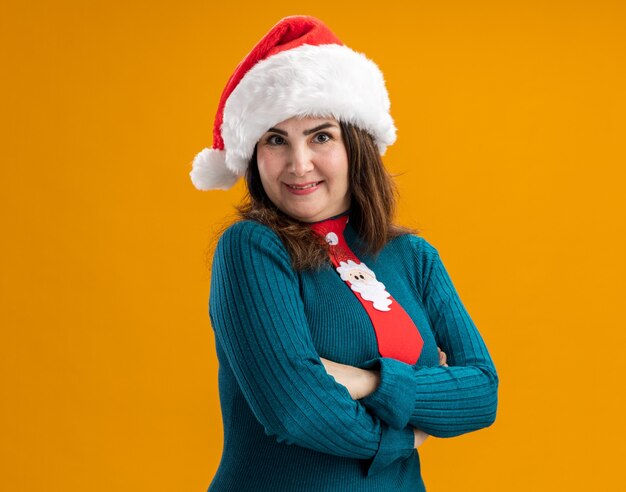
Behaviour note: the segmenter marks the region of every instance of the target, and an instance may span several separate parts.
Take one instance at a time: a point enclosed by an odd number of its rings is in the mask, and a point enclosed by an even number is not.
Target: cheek
[[[267,167],[261,160],[257,160],[258,172],[259,170],[260,183],[265,192],[270,199],[274,201],[275,194],[272,188],[272,180]]]
[[[344,150],[337,149],[326,156],[326,170],[328,175],[332,176],[335,181],[342,184],[347,183],[349,177],[347,157]]]
[[[271,183],[276,177],[279,171],[275,159],[272,159],[270,155],[261,155],[260,152],[257,156],[257,164],[261,181],[264,183]]]
[[[349,181],[349,174],[347,164],[345,164],[338,168],[335,175],[335,180],[339,186],[339,190],[341,194],[345,194],[350,192]]]

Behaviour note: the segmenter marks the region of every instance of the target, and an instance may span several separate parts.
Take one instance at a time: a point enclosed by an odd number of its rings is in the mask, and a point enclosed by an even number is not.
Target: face
[[[302,222],[317,222],[345,212],[350,207],[350,195],[348,183],[348,159],[339,124],[334,118],[291,118],[276,125],[265,133],[257,144],[257,162],[262,185],[270,200],[284,213]]]

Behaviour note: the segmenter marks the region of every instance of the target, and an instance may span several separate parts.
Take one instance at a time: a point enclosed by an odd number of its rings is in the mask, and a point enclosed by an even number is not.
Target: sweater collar
[[[334,232],[339,236],[343,235],[344,240],[354,252],[360,257],[366,255],[363,246],[362,241],[350,221],[350,210],[347,211],[332,217],[319,221],[311,223],[307,223],[311,229],[320,235],[325,238],[329,232]]]

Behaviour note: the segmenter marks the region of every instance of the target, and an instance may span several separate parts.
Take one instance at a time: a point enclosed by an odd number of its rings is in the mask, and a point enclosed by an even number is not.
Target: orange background
[[[241,184],[230,191],[198,192],[188,178],[192,156],[210,143],[211,127],[220,92],[238,61],[280,17],[300,12],[321,17],[350,46],[374,59],[386,75],[399,137],[385,159],[397,179],[402,197],[399,222],[418,228],[439,251],[496,364],[501,382],[498,420],[491,428],[452,439],[431,438],[420,448],[427,491],[503,491],[600,490],[623,483],[625,343],[624,326],[625,263],[626,5],[621,1],[416,1],[409,9],[404,2],[295,2],[119,1],[9,1],[3,2],[0,24],[2,137],[1,195],[0,489],[10,491],[205,491],[219,463],[222,439],[214,342],[207,314],[209,280],[204,258],[214,233],[242,196]]]

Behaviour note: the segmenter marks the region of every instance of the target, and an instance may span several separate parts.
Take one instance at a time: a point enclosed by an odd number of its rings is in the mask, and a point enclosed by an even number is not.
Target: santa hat
[[[257,142],[269,128],[291,117],[332,117],[365,130],[372,135],[381,154],[395,141],[396,128],[389,113],[390,103],[383,76],[376,64],[363,55],[347,47],[318,19],[308,16],[290,16],[279,21],[258,43],[236,68],[222,93],[214,123],[212,148],[205,148],[195,156],[190,174],[194,186],[200,190],[229,189],[245,172]]]

